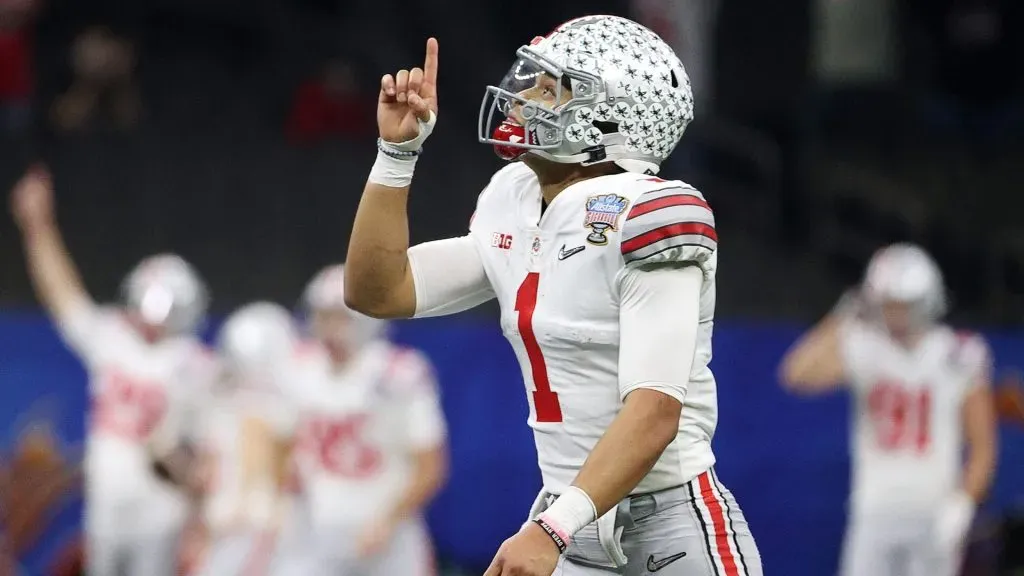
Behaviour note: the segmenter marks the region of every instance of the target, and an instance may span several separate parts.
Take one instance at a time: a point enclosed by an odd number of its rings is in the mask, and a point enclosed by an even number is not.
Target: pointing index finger
[[[434,85],[436,83],[438,64],[438,43],[436,39],[432,37],[427,40],[425,61],[424,62],[424,84]]]

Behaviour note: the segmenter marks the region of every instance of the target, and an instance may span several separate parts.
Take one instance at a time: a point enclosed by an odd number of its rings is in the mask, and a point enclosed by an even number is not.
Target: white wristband
[[[597,519],[597,513],[595,505],[587,493],[578,487],[571,486],[549,507],[538,516],[553,528],[564,539],[568,542],[577,532]]]
[[[437,115],[431,110],[429,119],[427,121],[417,118],[417,122],[419,131],[416,137],[406,141],[397,143],[385,141],[383,142],[392,149],[404,152],[417,152],[422,148],[423,144],[432,132],[437,120]]]
[[[416,163],[418,156],[400,159],[388,155],[379,150],[377,157],[368,177],[368,182],[376,184],[396,188],[405,188],[411,185]]]

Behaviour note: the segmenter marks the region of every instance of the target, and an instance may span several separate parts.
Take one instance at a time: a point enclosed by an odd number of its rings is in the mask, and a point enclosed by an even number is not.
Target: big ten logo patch
[[[511,249],[513,237],[509,234],[495,232],[492,234],[491,245],[496,248],[507,250]]]

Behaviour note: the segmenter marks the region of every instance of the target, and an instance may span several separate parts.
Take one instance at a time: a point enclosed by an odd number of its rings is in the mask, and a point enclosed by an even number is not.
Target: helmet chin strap
[[[605,149],[607,155],[604,159],[592,162],[590,153],[583,153],[567,156],[554,156],[543,150],[537,150],[533,149],[527,150],[527,154],[531,154],[552,162],[562,164],[578,164],[586,166],[609,162],[613,162],[625,171],[633,173],[655,175],[661,170],[659,165],[639,160],[624,158],[617,158],[618,154],[614,152],[616,145]]]

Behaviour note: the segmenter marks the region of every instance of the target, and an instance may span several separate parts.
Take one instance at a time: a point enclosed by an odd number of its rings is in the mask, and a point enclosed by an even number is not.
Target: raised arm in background
[[[843,385],[846,377],[841,346],[841,332],[843,323],[855,316],[859,301],[857,295],[850,293],[842,298],[832,311],[798,339],[796,343],[788,350],[781,363],[779,373],[779,379],[783,386],[794,392],[809,394],[827,392],[838,388]]]
[[[34,167],[16,184],[11,194],[11,207],[14,218],[21,232],[28,271],[37,296],[50,315],[59,322],[65,321],[92,301],[65,244],[55,217],[52,179],[46,168]]]

